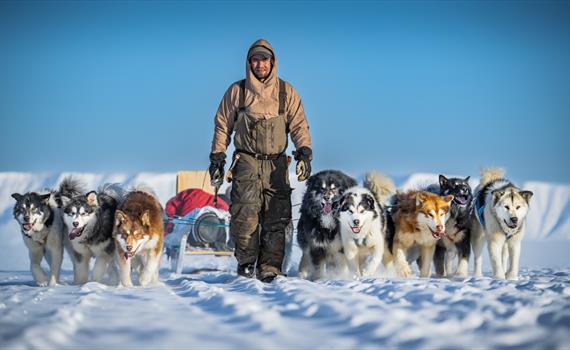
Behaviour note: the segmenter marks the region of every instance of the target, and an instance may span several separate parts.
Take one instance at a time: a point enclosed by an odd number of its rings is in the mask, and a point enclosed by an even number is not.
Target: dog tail
[[[159,202],[160,202],[158,196],[150,186],[145,184],[137,184],[129,189],[127,195],[128,193],[137,192],[142,192],[147,194],[151,196]]]
[[[505,170],[501,168],[482,168],[481,170],[480,187],[482,187],[491,182],[496,180],[503,179],[505,175]]]
[[[61,182],[58,189],[49,191],[51,193],[50,204],[52,207],[56,207],[61,208],[64,206],[65,198],[69,199],[75,196],[77,196],[85,193],[84,184],[78,179],[70,175],[65,177]]]
[[[112,198],[120,205],[123,201],[125,197],[126,193],[125,189],[118,183],[106,183],[104,184],[98,188],[98,193],[103,194]]]
[[[61,196],[64,196],[70,198],[85,193],[84,186],[82,182],[78,179],[71,176],[66,176],[59,185],[59,189],[57,193]]]
[[[364,187],[370,190],[374,195],[379,204],[383,204],[387,202],[385,201],[396,192],[396,187],[393,181],[388,177],[381,173],[377,171],[373,171],[366,174],[364,178]]]

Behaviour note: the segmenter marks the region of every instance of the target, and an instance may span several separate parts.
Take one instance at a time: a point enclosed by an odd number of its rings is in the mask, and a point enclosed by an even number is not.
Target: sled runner
[[[181,274],[185,255],[204,255],[227,256],[233,255],[233,242],[230,237],[229,230],[230,217],[228,204],[222,194],[215,201],[214,194],[214,189],[210,184],[210,178],[207,171],[179,171],[177,175],[177,195],[169,200],[166,205],[165,210],[167,216],[164,243],[167,255],[171,262],[171,270]]]

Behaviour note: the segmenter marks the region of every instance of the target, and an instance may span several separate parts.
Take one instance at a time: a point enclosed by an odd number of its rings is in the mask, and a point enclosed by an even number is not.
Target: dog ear
[[[426,202],[427,197],[426,193],[422,192],[418,192],[416,196],[416,207],[420,207],[423,203],[425,200]]]
[[[99,206],[97,195],[98,194],[94,191],[90,191],[86,196],[88,206],[95,207]]]
[[[449,203],[454,199],[454,196],[452,195],[448,195],[444,197],[443,196],[443,200]]]
[[[500,190],[494,190],[492,191],[493,205],[496,205],[499,200],[505,193],[504,191]]]
[[[464,180],[464,182],[468,183],[470,178],[470,176],[467,176]]]
[[[40,199],[43,203],[47,205],[49,202],[51,195],[49,192],[48,194],[40,195]]]
[[[18,202],[21,201],[21,200],[24,196],[18,193],[14,193],[10,196],[13,198]]]
[[[528,204],[533,195],[533,192],[531,191],[521,191],[520,193],[523,197],[527,203]]]
[[[126,222],[127,220],[126,214],[120,210],[116,210],[115,215],[115,226],[117,227]]]
[[[439,175],[439,183],[441,188],[446,187],[447,183],[448,183],[448,179],[443,175]]]
[[[61,206],[62,208],[66,206],[71,202],[71,198],[70,198],[66,196],[62,195],[59,197],[61,204]]]
[[[150,221],[150,212],[149,210],[145,210],[142,215],[141,218],[141,220],[142,224],[148,227],[150,227],[151,226]]]

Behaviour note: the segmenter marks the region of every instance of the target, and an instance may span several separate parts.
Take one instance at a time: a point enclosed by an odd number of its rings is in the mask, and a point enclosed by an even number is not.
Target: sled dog
[[[66,229],[62,216],[61,201],[61,196],[71,196],[81,192],[79,182],[69,177],[60,182],[59,190],[47,190],[40,192],[28,192],[24,194],[15,193],[11,195],[16,201],[13,210],[14,217],[19,224],[24,242],[29,252],[31,272],[35,281],[38,286],[53,286],[58,283],[63,257],[63,239]],[[48,278],[40,265],[44,257],[50,268],[50,273]]]
[[[115,219],[115,211],[124,196],[124,190],[117,184],[105,184],[96,191],[92,191],[86,194],[82,194],[68,199],[64,199],[64,218],[67,228],[66,234],[72,248],[71,257],[74,267],[74,284],[82,284],[88,282],[89,268],[91,258],[95,259],[92,278],[97,282],[103,282],[105,276],[109,275],[111,284],[119,283],[114,259],[115,255],[115,242],[112,236],[113,226]]]
[[[299,277],[314,280],[324,277],[325,273],[329,273],[338,268],[343,268],[344,261],[338,261],[338,254],[342,247],[337,221],[334,216],[333,207],[345,190],[358,184],[354,179],[339,171],[333,170],[325,170],[311,176],[307,181],[307,187],[302,202],[300,213],[300,218],[297,225],[297,241],[303,252],[299,266]]]
[[[398,274],[404,277],[409,277],[412,273],[409,262],[417,259],[417,248],[419,248],[420,266],[420,277],[430,277],[431,271],[431,265],[437,241],[446,235],[446,223],[449,213],[453,196],[449,195],[443,197],[429,192],[413,190],[401,193],[397,193],[393,198],[391,212],[395,233],[389,233],[390,240],[388,244],[391,249],[391,254],[386,254],[385,265],[389,266],[393,262]]]
[[[521,190],[508,180],[504,178],[504,171],[500,169],[489,169],[481,171],[481,181],[475,192],[474,214],[472,216],[472,237],[471,241],[475,260],[475,276],[481,276],[481,252],[485,240],[487,244],[494,277],[498,279],[506,279],[514,280],[518,279],[519,260],[521,249],[521,244],[525,231],[525,222],[533,192]],[[505,263],[508,257],[508,269],[505,274]]]
[[[439,175],[439,183],[428,187],[428,191],[444,196],[449,195],[454,195],[451,205],[450,216],[446,223],[445,234],[441,239],[437,241],[434,257],[434,262],[436,275],[440,277],[447,276],[467,277],[468,273],[468,266],[471,248],[470,241],[471,220],[473,197],[471,187],[469,184],[469,176],[465,178],[448,178],[443,175]],[[458,261],[455,271],[453,269],[453,260],[457,255]]]
[[[159,268],[163,247],[163,212],[161,206],[151,190],[139,188],[127,193],[123,202],[115,212],[115,222],[113,236],[116,241],[116,257],[119,266],[121,284],[126,287],[132,287],[131,271],[132,262],[139,267],[139,284],[143,287],[158,281]]]
[[[346,190],[339,202],[337,211],[340,235],[343,249],[343,253],[336,253],[344,255],[349,271],[353,277],[370,276],[374,274],[382,261],[385,245],[387,221],[387,213],[383,204],[388,196],[395,192],[395,185],[390,179],[377,172],[373,172],[366,175],[364,184],[366,188],[362,187],[353,187]]]

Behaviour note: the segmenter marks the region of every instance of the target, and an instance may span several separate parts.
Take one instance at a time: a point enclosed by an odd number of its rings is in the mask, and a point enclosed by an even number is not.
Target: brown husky
[[[162,209],[155,196],[148,191],[134,190],[127,194],[124,201],[116,211],[113,236],[117,242],[116,249],[116,256],[120,270],[121,284],[126,287],[132,286],[131,273],[131,263],[134,258],[140,266],[139,284],[143,286],[157,282],[161,257],[163,248],[163,222]]]
[[[413,260],[410,248],[419,246],[421,260],[420,277],[429,277],[436,243],[441,237],[445,236],[445,223],[449,215],[450,206],[453,199],[452,194],[444,197],[428,192],[410,191],[403,193],[397,193],[395,197],[395,208],[392,212],[395,229],[393,240],[392,255],[388,254],[384,257],[384,265],[389,265],[393,259],[398,274],[404,277],[409,277],[412,273],[408,260]]]

